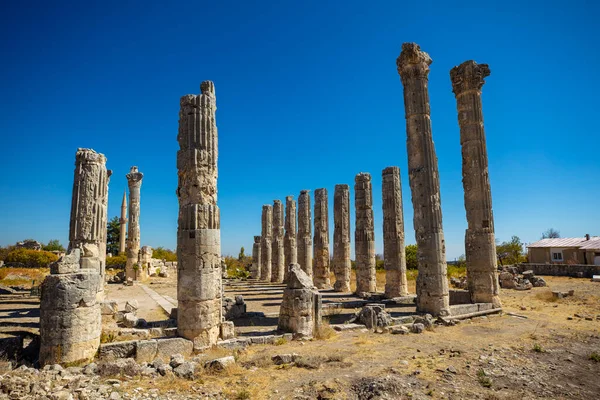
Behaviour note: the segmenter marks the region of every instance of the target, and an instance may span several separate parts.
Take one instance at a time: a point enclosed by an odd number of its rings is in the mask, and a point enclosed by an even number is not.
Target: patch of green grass
[[[600,362],[600,353],[596,352],[592,352],[590,356],[589,355],[589,359],[596,362]]]
[[[539,343],[535,343],[533,346],[532,350],[535,352],[540,353],[544,353],[545,351],[545,350]]]
[[[279,346],[287,343],[287,340],[285,338],[281,337],[277,339],[274,344],[277,346]]]
[[[492,382],[491,378],[489,378],[483,369],[481,369],[477,372],[478,382],[484,387],[489,388],[492,386]]]
[[[238,400],[249,400],[251,397],[251,395],[249,391],[245,389],[244,389],[237,393],[235,399]]]

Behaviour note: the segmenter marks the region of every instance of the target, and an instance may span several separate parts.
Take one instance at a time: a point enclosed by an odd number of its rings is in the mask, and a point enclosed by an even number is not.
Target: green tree
[[[552,228],[549,228],[549,229],[542,233],[542,235],[541,239],[552,238],[560,238],[560,232]]]
[[[243,261],[244,260],[246,256],[245,255],[245,250],[243,246],[242,246],[239,253],[238,258],[239,261]]]
[[[177,261],[177,257],[176,253],[169,249],[165,249],[164,247],[160,246],[153,249],[153,253],[152,257],[158,259],[163,259],[168,262],[175,261]]]
[[[521,263],[526,261],[526,257],[524,253],[524,246],[519,237],[515,235],[511,237],[511,241],[503,242],[496,246],[496,250],[498,259],[501,265],[509,265],[514,264]]]
[[[47,245],[43,246],[43,250],[48,251],[54,251],[65,252],[65,249],[63,245],[56,239],[54,239],[49,241]]]
[[[120,243],[120,222],[119,217],[115,216],[108,222],[107,227],[107,253],[111,253],[114,255],[118,255],[119,251]]]
[[[5,261],[8,263],[19,263],[29,268],[47,268],[49,264],[58,260],[58,256],[53,253],[46,251],[32,250],[23,248],[19,248],[12,251],[8,254]]]
[[[0,247],[0,261],[5,261],[9,253],[15,249],[15,247],[14,245],[10,245],[5,247]]]
[[[383,270],[385,269],[384,260],[383,254],[377,254],[375,255],[376,265],[376,270]]]
[[[416,243],[415,244],[407,245],[405,247],[405,251],[406,263],[407,269],[418,269],[417,247]]]

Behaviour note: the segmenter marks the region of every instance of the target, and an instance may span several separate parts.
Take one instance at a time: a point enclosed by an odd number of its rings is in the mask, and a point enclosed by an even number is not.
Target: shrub
[[[592,352],[589,358],[591,360],[596,362],[600,362],[600,353],[596,352]]]
[[[127,261],[127,258],[125,254],[119,254],[119,255],[111,257],[107,257],[106,260],[106,267],[124,269]]]
[[[153,252],[152,257],[157,259],[164,260],[168,262],[172,262],[177,261],[177,257],[176,253],[171,250],[163,248],[164,247],[158,247],[153,249]]]
[[[11,251],[6,258],[6,263],[19,263],[29,268],[47,268],[49,264],[58,260],[58,256],[52,253],[53,252],[32,250],[23,248],[19,248]]]

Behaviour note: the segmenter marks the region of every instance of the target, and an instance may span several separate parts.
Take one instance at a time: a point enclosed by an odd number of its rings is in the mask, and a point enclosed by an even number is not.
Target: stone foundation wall
[[[524,263],[515,265],[521,274],[524,271],[531,270],[535,275],[558,276],[566,276],[577,277],[592,278],[593,275],[600,275],[600,265],[568,264],[542,264]]]

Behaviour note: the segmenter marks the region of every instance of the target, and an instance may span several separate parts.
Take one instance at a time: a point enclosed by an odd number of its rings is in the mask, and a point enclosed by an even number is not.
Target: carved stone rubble
[[[376,263],[375,252],[374,221],[371,179],[371,175],[367,173],[358,173],[355,178],[355,214],[356,212],[355,241],[356,275],[357,284],[356,293],[360,295],[367,293],[376,292]]]
[[[221,257],[220,212],[217,203],[217,183],[218,135],[215,117],[216,107],[215,87],[212,81],[203,81],[200,86],[201,94],[182,96],[180,104],[178,141],[180,148],[177,154],[179,211],[177,245],[178,271],[178,294],[177,328],[179,335],[194,342],[194,348],[200,348],[216,344],[220,333],[222,306],[221,290],[222,284]]]
[[[289,269],[289,274],[287,286],[284,290],[280,311],[278,323],[278,330],[293,333],[295,338],[311,338],[319,327],[321,323],[321,296],[318,291],[313,285],[312,280],[300,267],[298,264],[292,264]]]
[[[404,98],[409,169],[409,179],[412,195],[415,233],[418,249],[419,271],[417,279],[417,311],[445,317],[450,312],[444,237],[442,223],[441,203],[438,164],[432,137],[428,88],[429,65],[432,61],[428,54],[422,51],[416,43],[404,43],[400,55],[397,60],[397,69],[404,87]]]
[[[500,307],[499,290],[491,190],[488,169],[488,162],[482,109],[481,92],[486,77],[490,75],[488,64],[478,64],[470,59],[449,71],[455,96],[456,96],[462,153],[462,166],[465,206],[468,225],[465,236],[467,275],[467,284],[473,302],[484,302],[493,303],[495,307]]]
[[[262,210],[262,225],[261,248],[261,280],[269,282],[271,281],[272,269],[272,232],[273,210],[271,205],[263,205]]]
[[[301,269],[312,279],[313,275],[313,263],[312,259],[313,255],[312,246],[313,246],[311,234],[311,218],[310,195],[308,190],[301,190],[298,202],[298,224],[297,247],[297,259]]]
[[[297,240],[296,207],[296,203],[293,196],[287,196],[286,199],[285,227],[284,242],[285,270],[284,281],[287,282],[289,265],[297,263]]]
[[[328,199],[327,190],[323,188],[315,190],[314,215],[314,256],[313,260],[314,264],[313,268],[314,274],[313,279],[315,286],[319,289],[326,289],[331,288],[330,279],[330,273],[329,230],[328,207]]]
[[[135,280],[143,280],[148,277],[138,263],[138,254],[140,250],[140,192],[143,176],[138,170],[137,166],[132,166],[129,173],[126,176],[128,183],[130,193],[127,247],[126,277]]]
[[[336,280],[334,284],[334,290],[338,292],[351,292],[350,284],[351,276],[351,239],[350,216],[350,202],[349,185],[343,184],[335,185],[334,200],[334,238],[333,261],[333,268]]]
[[[280,200],[274,200],[273,211],[273,228],[272,251],[272,259],[271,282],[282,283],[284,279],[285,267],[284,244],[284,213],[283,206]]]
[[[106,157],[90,149],[77,149],[70,220],[69,245],[67,254],[51,265],[50,273],[42,283],[40,309],[40,350],[39,359],[41,365],[89,362],[94,358],[100,344],[101,324],[101,309],[100,302],[103,298],[103,291],[106,251],[108,183],[111,172],[106,170]]]
[[[251,279],[260,279],[261,267],[261,236],[254,236],[254,240],[252,252],[252,264],[250,272]]]

